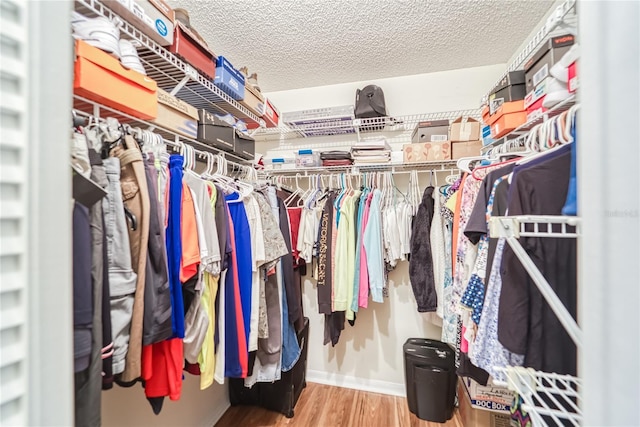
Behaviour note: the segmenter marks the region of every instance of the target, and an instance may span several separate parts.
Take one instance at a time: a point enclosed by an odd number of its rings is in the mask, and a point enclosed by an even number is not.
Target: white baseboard
[[[202,425],[207,426],[214,426],[222,417],[225,413],[230,407],[229,399],[226,399],[226,401],[219,404],[215,407],[213,411],[211,411],[210,415],[204,424]]]
[[[306,378],[308,382],[316,383],[359,390],[390,395],[405,397],[406,393],[405,384],[372,379],[368,379],[338,374],[334,374],[322,371],[307,370]]]

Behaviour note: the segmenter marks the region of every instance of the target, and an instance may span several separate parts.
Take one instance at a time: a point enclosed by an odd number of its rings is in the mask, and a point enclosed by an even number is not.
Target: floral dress
[[[485,295],[485,288],[487,260],[489,249],[489,242],[490,238],[488,234],[484,234],[481,238],[478,244],[478,253],[473,272],[465,290],[461,298],[461,304],[463,308],[471,311],[471,319],[475,325],[479,324],[482,312]],[[488,230],[497,187],[509,175],[505,175],[495,180],[488,200],[485,215]]]
[[[505,381],[505,375],[496,368],[508,366],[521,366],[524,362],[524,355],[520,355],[510,352],[501,345],[498,339],[498,313],[502,283],[500,272],[502,257],[506,240],[502,238],[498,241],[487,287],[487,292],[475,340],[473,346],[473,351],[470,357],[472,363],[488,372],[494,379]]]

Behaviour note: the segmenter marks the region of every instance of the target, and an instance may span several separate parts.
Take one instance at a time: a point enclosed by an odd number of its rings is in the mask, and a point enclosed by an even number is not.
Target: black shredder
[[[416,414],[420,419],[437,422],[445,422],[452,417],[455,405],[456,385],[457,379],[455,368],[455,352],[448,344],[435,340],[420,338],[409,338],[403,346],[405,370],[405,380],[407,399],[410,412]]]

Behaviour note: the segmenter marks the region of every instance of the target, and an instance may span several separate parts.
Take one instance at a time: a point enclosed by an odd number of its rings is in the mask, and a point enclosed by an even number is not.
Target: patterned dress
[[[461,304],[463,308],[471,311],[471,318],[475,325],[479,324],[482,312],[483,304],[485,296],[485,288],[487,260],[489,249],[489,242],[490,238],[488,234],[484,234],[480,239],[478,246],[478,253],[473,272],[465,290],[461,298]],[[509,175],[505,175],[495,180],[488,200],[485,214],[487,229],[488,229],[494,202],[496,190],[498,186]]]
[[[502,283],[500,272],[502,257],[506,240],[501,237],[497,245],[489,280],[481,318],[470,358],[473,364],[485,370],[495,379],[505,381],[505,375],[496,368],[511,366],[521,366],[524,362],[524,355],[520,355],[510,352],[501,345],[498,339],[498,313]]]

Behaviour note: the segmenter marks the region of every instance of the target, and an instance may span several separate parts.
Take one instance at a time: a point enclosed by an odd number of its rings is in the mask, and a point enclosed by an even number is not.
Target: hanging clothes
[[[576,347],[510,247],[505,247],[502,264],[502,288],[498,319],[498,338],[507,349],[515,353],[525,355],[524,365],[535,369],[563,374],[576,375],[577,371]],[[541,158],[515,168],[509,194],[509,215],[560,215],[566,200],[570,176],[571,146],[566,146],[550,154],[551,158]],[[577,270],[576,241],[572,239],[524,238],[522,244],[574,319],[577,309]]]
[[[409,275],[411,284],[418,308],[418,312],[432,312],[437,310],[437,299],[436,288],[433,269],[433,258],[431,244],[431,226],[434,214],[434,204],[433,197],[434,187],[429,186],[424,190],[422,201],[414,218],[411,245],[411,259],[409,265]]]

